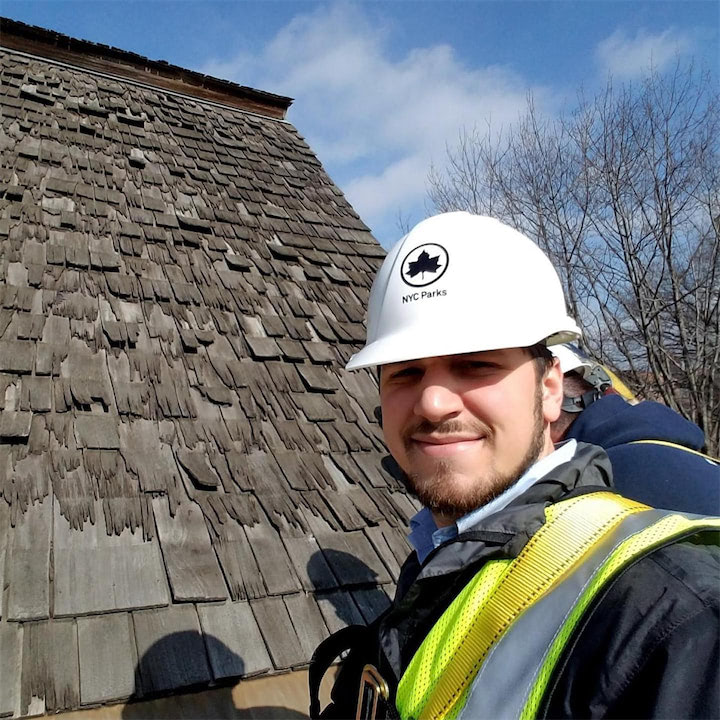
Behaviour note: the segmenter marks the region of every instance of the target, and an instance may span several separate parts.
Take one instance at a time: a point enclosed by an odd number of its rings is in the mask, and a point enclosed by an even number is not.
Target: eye
[[[423,370],[418,366],[409,365],[391,369],[387,373],[387,381],[394,381],[413,378],[422,376]]]
[[[461,365],[470,369],[490,369],[496,367],[495,364],[487,361],[477,360],[467,360]]]
[[[410,377],[422,374],[422,370],[418,367],[410,366],[411,367],[406,367],[399,370],[394,373],[393,377]]]
[[[495,363],[484,360],[465,359],[457,365],[457,370],[460,372],[473,375],[487,375],[497,370],[499,366]]]

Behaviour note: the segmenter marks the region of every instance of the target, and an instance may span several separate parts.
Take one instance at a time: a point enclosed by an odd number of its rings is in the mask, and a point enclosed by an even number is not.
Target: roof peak
[[[180,67],[161,60],[153,60],[135,53],[102,44],[74,38],[55,31],[0,17],[0,46],[6,48],[65,63],[86,69],[140,82],[159,88],[192,96],[196,98],[233,106],[244,110],[274,118],[283,119],[292,102],[291,98],[251,88]]]

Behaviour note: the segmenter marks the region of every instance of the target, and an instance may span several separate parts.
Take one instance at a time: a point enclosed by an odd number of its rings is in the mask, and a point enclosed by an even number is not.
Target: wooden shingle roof
[[[363,340],[363,313],[372,277],[384,253],[291,123],[165,89],[71,65],[19,51],[13,23],[2,22],[0,62],[0,588],[0,715],[51,712],[157,694],[302,666],[323,636],[349,622],[372,619],[384,606],[407,550],[403,527],[415,508],[398,482],[380,466],[385,451],[375,417],[377,386],[370,372],[348,373],[342,367]]]

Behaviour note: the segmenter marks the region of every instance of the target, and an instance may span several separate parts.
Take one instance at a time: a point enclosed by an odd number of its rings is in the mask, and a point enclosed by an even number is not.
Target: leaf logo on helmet
[[[415,248],[406,255],[400,266],[400,273],[403,280],[407,285],[414,287],[425,287],[439,280],[445,272],[449,263],[448,253],[444,247],[435,243],[426,243]]]

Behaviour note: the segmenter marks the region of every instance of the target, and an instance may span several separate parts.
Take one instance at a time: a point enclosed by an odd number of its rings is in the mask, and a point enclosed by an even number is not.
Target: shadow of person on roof
[[[122,712],[123,720],[206,720],[210,718],[242,720],[299,720],[308,718],[307,714],[291,708],[267,705],[248,707],[237,707],[234,697],[234,688],[241,680],[244,670],[243,660],[215,636],[194,631],[182,631],[168,634],[151,645],[139,660],[135,669],[135,690]],[[268,689],[268,699],[272,700],[272,689]]]
[[[325,549],[312,553],[307,564],[308,576],[315,590],[315,594],[324,616],[330,634],[350,625],[368,625],[389,606],[390,600],[377,583],[377,573],[364,562],[347,552],[330,549]],[[314,656],[320,667],[324,669],[322,680],[319,687],[319,695],[320,707],[326,707],[330,702],[330,695],[337,672],[337,661],[345,655],[341,654],[334,657],[322,654]]]
[[[341,626],[353,624],[369,624],[388,607],[390,600],[377,581],[377,573],[365,563],[356,557],[346,552],[332,549],[323,549],[312,554],[307,564],[308,575],[315,589],[317,599],[330,602],[335,612],[337,623],[328,622],[329,626],[333,625]],[[339,628],[330,626],[331,631]]]

